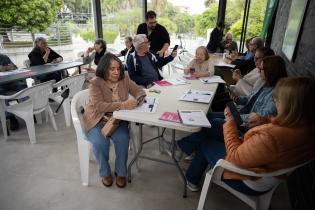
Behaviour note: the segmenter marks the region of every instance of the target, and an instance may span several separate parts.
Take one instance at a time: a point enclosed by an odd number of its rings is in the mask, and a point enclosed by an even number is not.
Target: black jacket
[[[130,54],[129,55],[127,59],[127,65],[129,77],[139,85],[146,86],[156,81],[151,81],[145,80],[142,76],[142,64],[136,52],[134,52]],[[161,80],[164,78],[159,74],[159,69],[174,59],[171,55],[167,57],[163,57],[155,56],[151,53],[149,52],[145,55],[148,56],[150,61],[151,61],[152,65],[157,72],[158,74],[158,79]]]
[[[215,53],[218,47],[219,49],[220,47],[223,36],[223,32],[221,31],[216,27],[211,33],[209,43],[208,41],[207,48],[209,53]]]
[[[29,54],[28,56],[30,61],[30,66],[41,65],[46,64],[46,63],[43,58],[43,57],[45,53],[46,52],[42,52],[38,47],[35,47]],[[47,63],[51,63],[54,59],[61,57],[62,59],[62,56],[61,56],[50,48],[50,53],[47,60]]]

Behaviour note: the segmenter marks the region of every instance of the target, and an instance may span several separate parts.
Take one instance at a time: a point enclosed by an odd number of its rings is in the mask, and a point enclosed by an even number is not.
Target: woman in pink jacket
[[[219,157],[216,150],[225,148],[225,158],[228,161],[241,168],[257,172],[270,172],[298,165],[315,157],[315,117],[314,113],[315,101],[313,94],[315,91],[315,78],[300,78],[289,78],[281,79],[277,84],[274,95],[277,111],[277,117],[271,119],[264,124],[251,129],[242,137],[239,136],[237,125],[228,108],[225,109],[226,122],[223,127],[224,139],[225,144],[220,145],[215,141],[206,141],[202,147],[203,149],[199,152],[201,164],[204,160],[213,167],[217,160],[224,157],[224,155]],[[256,179],[227,171],[225,171],[222,178],[224,182],[237,190],[246,194],[255,195],[264,193],[271,189],[278,180],[275,178]],[[190,170],[195,177],[199,177],[198,164],[199,163],[195,162],[194,171]]]

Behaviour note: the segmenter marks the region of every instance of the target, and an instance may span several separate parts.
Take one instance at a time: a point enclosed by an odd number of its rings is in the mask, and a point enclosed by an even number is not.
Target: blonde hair
[[[203,46],[199,46],[198,49],[197,47],[195,53],[197,53],[197,50],[201,49],[203,52],[205,56],[205,61],[207,61],[210,57],[208,53],[208,52],[207,48]]]
[[[274,120],[278,124],[282,126],[293,127],[298,126],[305,125],[314,129],[315,121],[315,116],[314,112],[315,102],[314,94],[315,90],[315,78],[300,77],[295,78],[284,78],[279,81],[276,86],[274,94],[274,97],[277,103],[279,113]]]

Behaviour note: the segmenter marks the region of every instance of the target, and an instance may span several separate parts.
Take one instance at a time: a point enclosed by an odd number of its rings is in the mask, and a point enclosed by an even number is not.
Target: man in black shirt
[[[61,56],[50,48],[48,47],[46,39],[42,37],[38,37],[35,41],[35,46],[28,56],[30,61],[30,66],[41,65],[48,63],[58,63],[62,61],[63,60],[62,56]],[[56,80],[56,82],[61,80],[61,75],[59,72],[55,72],[49,74],[38,76],[38,78],[41,82],[45,82],[51,80]]]
[[[137,34],[146,34],[150,42],[150,51],[154,53],[160,55],[158,56],[163,57],[170,44],[170,39],[169,34],[164,26],[161,25],[157,23],[156,18],[156,13],[153,11],[148,11],[146,14],[146,22],[139,25],[137,30]]]
[[[224,24],[222,22],[218,22],[216,27],[211,33],[209,41],[207,45],[208,52],[211,53],[220,52],[220,46],[223,36]]]

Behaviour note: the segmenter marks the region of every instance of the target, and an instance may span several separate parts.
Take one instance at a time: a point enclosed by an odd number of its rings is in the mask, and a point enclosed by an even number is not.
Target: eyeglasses
[[[260,59],[263,59],[263,57],[256,57],[255,55],[254,60],[255,61],[256,61]]]

